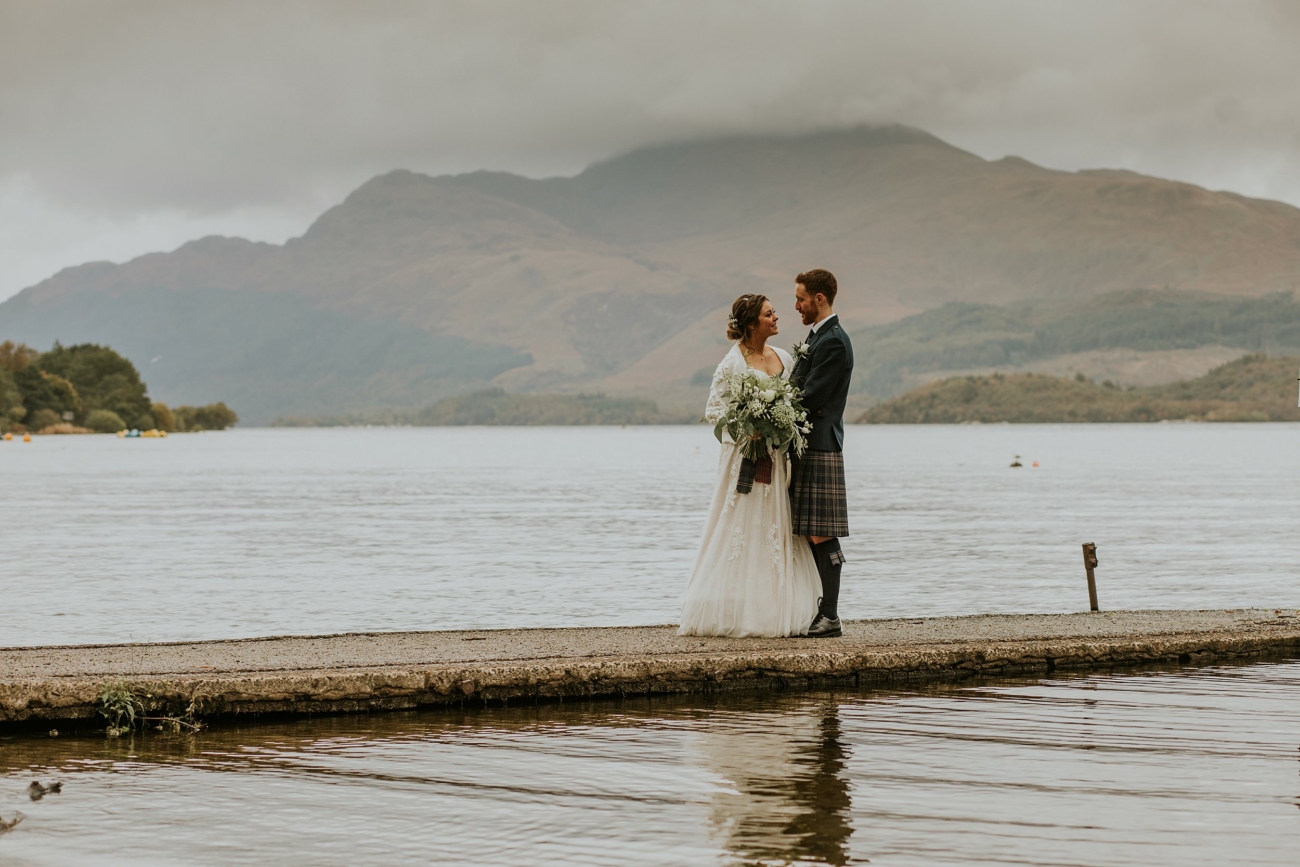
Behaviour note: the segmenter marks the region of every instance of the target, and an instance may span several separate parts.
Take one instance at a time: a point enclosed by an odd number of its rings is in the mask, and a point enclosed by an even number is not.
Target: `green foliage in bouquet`
[[[806,444],[805,436],[810,430],[802,403],[802,390],[780,376],[768,377],[752,370],[742,373],[728,374],[725,379],[725,392],[727,396],[727,408],[714,427],[714,436],[722,443],[724,432],[740,445],[745,456],[754,461],[771,454],[778,454],[790,447],[798,457],[802,455]]]

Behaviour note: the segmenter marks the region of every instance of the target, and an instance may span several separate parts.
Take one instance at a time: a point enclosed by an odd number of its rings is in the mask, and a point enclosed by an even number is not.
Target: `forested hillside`
[[[1277,293],[1256,298],[1215,296],[1166,290],[1132,290],[1074,301],[1036,301],[1006,307],[953,303],[886,325],[854,332],[856,356],[854,390],[878,398],[888,398],[915,384],[918,378],[935,378],[935,372],[998,369],[1005,371],[1030,366],[1033,362],[1075,354],[1123,349],[1147,353],[1213,346],[1239,350],[1239,354],[1300,352],[1300,303],[1292,293]]]
[[[1297,407],[1297,372],[1300,368],[1300,356],[1270,358],[1264,355],[1250,355],[1220,367],[1197,379],[1153,387],[1122,389],[1109,382],[1097,384],[1081,376],[1070,379],[1031,374],[956,377],[932,383],[870,408],[859,421],[873,423],[1121,422],[1182,421],[1300,421],[1300,411]]]

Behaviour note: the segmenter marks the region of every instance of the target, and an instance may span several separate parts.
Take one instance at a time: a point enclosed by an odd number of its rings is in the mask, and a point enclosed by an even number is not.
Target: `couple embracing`
[[[852,345],[833,310],[838,285],[831,272],[817,268],[796,277],[795,308],[809,332],[805,342],[796,346],[797,361],[786,351],[766,344],[779,332],[774,304],[762,295],[742,295],[733,303],[727,337],[735,342],[715,371],[704,418],[717,427],[722,445],[717,484],[693,572],[685,592],[679,634],[742,637],[837,637],[842,630],[837,610],[843,554],[838,539],[848,535],[846,490],[843,459],[843,417],[853,364]],[[772,440],[736,438],[724,429],[740,389],[781,404],[789,394],[797,415],[795,442],[803,447],[763,447]]]

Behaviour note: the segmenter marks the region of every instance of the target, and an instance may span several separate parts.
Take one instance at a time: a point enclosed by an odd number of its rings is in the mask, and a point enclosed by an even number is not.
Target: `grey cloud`
[[[897,121],[919,126],[988,157],[1016,154],[1053,167],[1118,166],[1300,203],[1297,118],[1300,110],[1300,5],[1287,2],[1038,2],[674,2],[429,3],[425,2],[39,2],[0,0],[0,184],[14,176],[60,207],[126,219],[164,211],[206,216],[254,208],[308,213],[376,173],[400,166],[434,173],[491,167],[538,175],[574,172],[593,160],[642,144],[737,132],[779,132],[873,121]]]

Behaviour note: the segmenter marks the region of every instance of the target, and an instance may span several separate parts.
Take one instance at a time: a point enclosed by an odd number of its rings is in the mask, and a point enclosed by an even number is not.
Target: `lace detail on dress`
[[[740,471],[740,462],[736,461],[730,472],[728,478],[728,491],[723,510],[724,515],[735,506],[739,494],[737,487]],[[730,461],[729,452],[724,444],[724,460]]]
[[[736,526],[733,530],[730,540],[730,549],[728,561],[733,561],[739,557],[743,552],[745,542],[745,538],[742,526]]]
[[[732,348],[724,357],[715,370],[706,404],[704,415],[705,421],[711,425],[715,425],[724,417],[727,406],[727,391],[725,379],[726,375],[734,369],[739,356]]]

